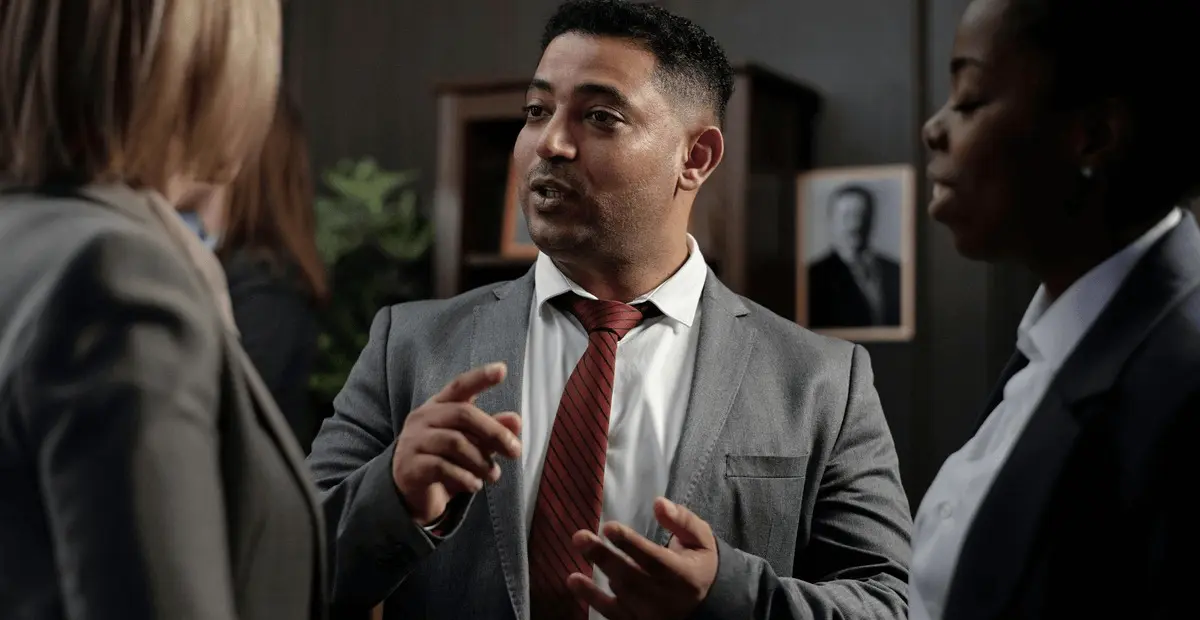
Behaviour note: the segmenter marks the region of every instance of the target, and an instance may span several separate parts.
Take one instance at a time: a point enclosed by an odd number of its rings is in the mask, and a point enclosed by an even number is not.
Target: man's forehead
[[[656,65],[656,58],[646,47],[634,41],[626,39],[567,33],[556,38],[549,44],[543,54],[535,75],[535,80],[549,84],[556,92],[561,90],[568,91],[581,83],[597,83],[610,85],[631,96],[635,95],[652,81]]]
[[[856,215],[864,213],[868,210],[868,203],[865,197],[854,193],[846,193],[838,196],[833,200],[833,207],[838,213],[850,215]]]

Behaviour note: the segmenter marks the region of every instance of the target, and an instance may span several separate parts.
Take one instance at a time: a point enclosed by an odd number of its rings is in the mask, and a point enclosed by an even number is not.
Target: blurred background
[[[949,49],[966,0],[665,0],[659,4],[696,21],[723,43],[739,75],[727,131],[729,153],[720,176],[702,190],[694,231],[721,277],[735,289],[787,317],[795,311],[795,174],[817,168],[906,164],[915,168],[915,331],[908,341],[864,343],[872,356],[876,384],[898,446],[904,482],[914,509],[942,461],[965,440],[1014,344],[1016,326],[1037,285],[1021,269],[970,263],[957,255],[946,232],[925,219],[924,151],[918,138],[921,124],[947,97]],[[306,118],[319,195],[320,245],[333,275],[333,302],[324,312],[320,360],[312,380],[313,406],[322,416],[364,343],[371,315],[382,305],[408,299],[449,296],[480,284],[518,276],[533,260],[502,245],[507,154],[521,122],[524,87],[537,64],[542,26],[557,0],[444,0],[426,3],[386,0],[290,1],[286,8],[286,80]]]

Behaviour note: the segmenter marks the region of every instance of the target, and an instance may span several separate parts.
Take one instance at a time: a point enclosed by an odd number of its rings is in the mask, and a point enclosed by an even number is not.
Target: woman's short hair
[[[120,182],[164,191],[175,175],[206,182],[226,181],[259,145],[272,115],[281,66],[281,20],[279,0],[3,0],[0,4],[0,183],[30,186],[64,183]]]
[[[261,151],[247,163],[233,183],[229,192],[225,227],[217,251],[224,259],[235,253],[248,251],[268,261],[285,273],[295,271],[307,293],[317,301],[324,301],[329,294],[323,262],[316,244],[315,191],[303,118],[295,102],[284,92],[277,99],[277,109]]]
[[[1200,26],[1200,0],[1011,0],[1008,24],[1015,35],[1045,53],[1052,64],[1053,103],[1061,109],[1075,109],[1107,99],[1119,100],[1126,106],[1133,121],[1131,149],[1108,178],[1122,202],[1142,211],[1124,214],[1132,218],[1161,217],[1160,210],[1184,201],[1200,187],[1200,115],[1189,92],[1190,81],[1200,70],[1200,56],[1193,41]]]

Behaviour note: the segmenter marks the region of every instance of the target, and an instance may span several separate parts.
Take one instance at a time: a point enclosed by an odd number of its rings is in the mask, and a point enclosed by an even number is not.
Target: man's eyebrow
[[[629,99],[618,89],[609,85],[594,83],[585,83],[579,85],[574,89],[577,94],[594,95],[599,95],[611,99],[620,107],[631,107]]]
[[[599,95],[612,99],[619,107],[630,107],[630,100],[618,89],[610,85],[595,83],[584,83],[575,86],[574,93],[584,95]],[[541,78],[533,78],[526,92],[541,91],[551,94],[555,92],[550,82]]]

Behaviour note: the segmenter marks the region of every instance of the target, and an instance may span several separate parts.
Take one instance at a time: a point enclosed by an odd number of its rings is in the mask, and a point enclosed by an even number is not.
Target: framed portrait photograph
[[[868,167],[819,169],[800,175],[797,181],[797,322],[817,332],[857,342],[911,340],[915,334],[915,172],[911,164]]]
[[[503,215],[502,236],[500,243],[500,255],[506,258],[523,259],[535,259],[538,254],[538,249],[532,240],[529,231],[527,221],[519,204],[518,193],[520,179],[515,166],[510,157]]]

